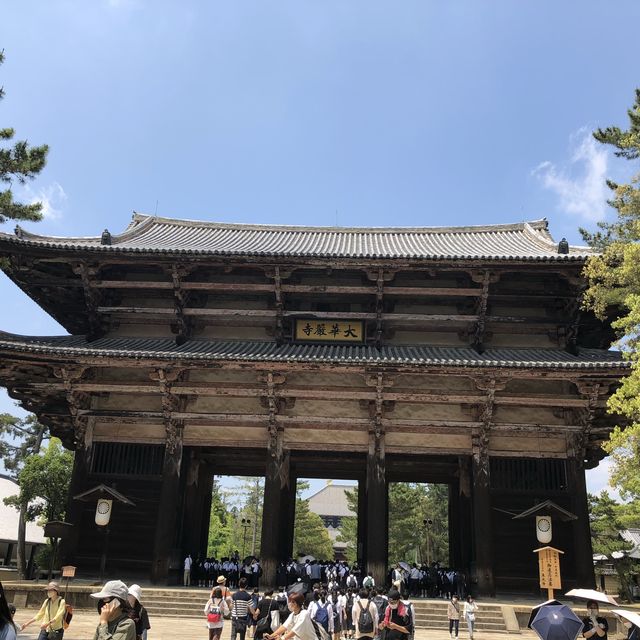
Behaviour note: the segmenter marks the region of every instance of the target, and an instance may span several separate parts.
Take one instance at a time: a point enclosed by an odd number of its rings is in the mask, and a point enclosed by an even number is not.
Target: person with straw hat
[[[34,617],[20,627],[20,632],[36,621],[40,623],[40,631],[38,636],[38,640],[62,640],[64,633],[63,622],[66,611],[66,604],[64,599],[60,597],[60,588],[58,582],[50,581],[45,588],[47,596],[40,609]]]

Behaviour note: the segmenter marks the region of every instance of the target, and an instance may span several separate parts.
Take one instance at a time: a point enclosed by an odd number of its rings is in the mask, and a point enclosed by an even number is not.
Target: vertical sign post
[[[564,554],[564,552],[549,546],[533,550],[538,554],[540,587],[542,589],[547,589],[548,595],[548,599],[551,600],[554,598],[553,590],[557,589],[561,589],[560,554]]]

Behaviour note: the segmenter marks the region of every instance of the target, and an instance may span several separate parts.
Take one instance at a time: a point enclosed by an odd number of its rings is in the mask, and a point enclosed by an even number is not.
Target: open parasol
[[[613,597],[599,591],[592,589],[577,589],[573,589],[567,592],[564,596],[587,600],[592,600],[604,604],[617,606],[618,604]]]
[[[640,628],[640,613],[626,610],[622,609],[612,609],[611,612],[624,619],[632,623],[636,627]]]
[[[536,616],[531,625],[532,628],[542,640],[576,640],[578,636],[583,630],[583,623],[567,605],[545,605],[540,607]]]
[[[558,601],[559,600],[552,599],[535,606],[532,608],[531,612],[527,626],[528,628],[532,628],[532,623],[540,610],[540,608],[545,606],[552,605],[559,605],[563,604]]]

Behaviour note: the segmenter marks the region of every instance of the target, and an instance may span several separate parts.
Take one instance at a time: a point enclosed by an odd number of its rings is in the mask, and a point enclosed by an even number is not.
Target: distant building
[[[356,515],[349,507],[346,495],[346,490],[357,489],[357,485],[345,484],[334,484],[329,480],[326,486],[309,498],[309,507],[310,511],[320,516],[332,542],[336,560],[346,559],[346,543],[337,541],[343,517]]]
[[[17,548],[19,513],[15,508],[4,504],[4,499],[18,494],[19,490],[17,483],[7,476],[0,475],[0,577],[7,570],[15,570],[17,566]],[[46,543],[43,528],[34,522],[29,522],[26,526],[26,561],[31,561],[38,547]]]

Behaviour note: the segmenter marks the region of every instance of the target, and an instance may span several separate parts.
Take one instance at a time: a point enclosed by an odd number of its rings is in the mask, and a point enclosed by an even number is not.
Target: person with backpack
[[[327,594],[323,589],[315,593],[314,599],[309,605],[308,610],[310,619],[321,625],[328,634],[334,634],[334,621],[332,604],[327,599]]]
[[[352,618],[355,628],[355,636],[356,640],[363,638],[370,640],[376,635],[376,629],[378,625],[378,611],[376,606],[372,599],[370,599],[368,589],[362,588],[359,592],[359,600],[353,604],[352,611]]]
[[[408,640],[413,630],[413,623],[411,607],[402,602],[400,597],[400,593],[397,589],[393,588],[388,592],[388,603],[383,620],[380,627],[385,633],[385,640]]]
[[[209,640],[219,640],[224,626],[224,617],[229,615],[229,608],[221,587],[215,587],[212,591],[209,599],[204,608],[204,613],[207,618],[207,626],[209,630]]]
[[[354,626],[353,616],[352,614],[355,598],[353,593],[351,589],[348,589],[346,593],[346,601],[344,609],[345,617],[344,621],[343,628],[345,632],[345,637],[352,640],[354,636],[355,627]]]
[[[369,590],[373,589],[375,586],[375,581],[373,577],[371,572],[369,572],[365,578],[364,578],[362,583],[362,587]]]
[[[387,606],[388,606],[388,601],[384,593],[384,589],[381,587],[373,590],[373,596],[372,598],[373,602],[376,606],[378,613],[378,618],[374,638],[377,639],[381,637],[381,626],[383,622]]]
[[[239,634],[241,640],[245,640],[249,615],[253,615],[252,597],[246,590],[247,584],[247,579],[243,577],[238,580],[239,590],[232,595],[232,605],[231,612],[232,616],[231,635],[231,640],[235,640]]]
[[[58,640],[62,640],[64,633],[64,619],[66,612],[66,604],[64,599],[60,597],[60,588],[57,582],[51,580],[45,588],[47,596],[40,609],[34,617],[20,627],[20,632],[37,620],[40,624],[40,631],[38,636],[38,640]]]

